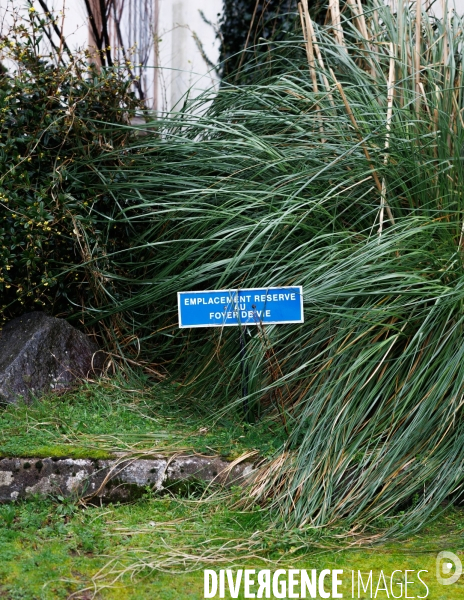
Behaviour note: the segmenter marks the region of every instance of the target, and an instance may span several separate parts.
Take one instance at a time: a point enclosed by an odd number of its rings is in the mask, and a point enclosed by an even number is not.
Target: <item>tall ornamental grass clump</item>
[[[158,123],[132,147],[130,161],[122,158],[118,167],[93,161],[100,189],[122,207],[114,223],[142,232],[132,238],[129,250],[107,255],[104,268],[90,243],[87,252],[100,286],[99,301],[85,305],[88,322],[111,324],[126,355],[165,363],[213,413],[240,406],[243,374],[240,363],[238,333],[235,328],[178,331],[175,292],[183,290],[292,285],[304,286],[304,325],[254,327],[246,337],[250,405],[256,413],[271,415],[282,424],[286,438],[278,452],[263,465],[251,491],[251,499],[271,506],[288,527],[343,526],[353,533],[367,532],[371,526],[385,526],[390,536],[410,532],[422,526],[446,498],[457,500],[462,496],[464,457],[463,385],[464,379],[464,318],[463,19],[448,10],[444,20],[436,19],[418,4],[399,3],[397,12],[379,2],[347,2],[342,14],[333,0],[325,27],[313,23],[304,1],[299,8],[303,34],[276,44],[270,56],[279,63],[278,76],[264,78],[249,86],[224,85],[216,96],[205,96]]]

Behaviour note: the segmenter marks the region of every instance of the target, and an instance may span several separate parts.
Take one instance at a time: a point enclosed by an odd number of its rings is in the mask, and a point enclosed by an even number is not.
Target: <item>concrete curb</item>
[[[252,463],[244,461],[230,463],[219,458],[184,454],[168,457],[159,455],[153,458],[123,458],[112,460],[103,460],[60,458],[5,458],[0,460],[0,503],[10,502],[36,494],[49,495],[111,501],[126,501],[142,496],[148,487],[155,491],[170,490],[174,493],[184,493],[199,485],[215,483],[227,486],[242,485],[251,478],[254,468]]]

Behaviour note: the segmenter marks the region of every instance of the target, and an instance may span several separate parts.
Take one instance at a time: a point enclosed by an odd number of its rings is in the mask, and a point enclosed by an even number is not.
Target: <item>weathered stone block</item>
[[[101,369],[103,362],[103,355],[89,338],[62,319],[58,319],[39,312],[31,312],[8,322],[0,333],[0,402],[14,403],[21,399],[28,401],[32,395],[38,395],[53,390],[66,388],[78,378],[88,377],[89,372]]]

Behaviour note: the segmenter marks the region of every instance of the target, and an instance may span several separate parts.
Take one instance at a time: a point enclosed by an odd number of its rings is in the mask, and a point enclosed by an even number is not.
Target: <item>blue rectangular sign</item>
[[[178,304],[179,328],[205,327],[242,326],[266,324],[302,323],[304,319],[303,314],[303,293],[302,286],[293,286],[291,287],[247,288],[236,290],[220,290],[189,292],[178,292]]]

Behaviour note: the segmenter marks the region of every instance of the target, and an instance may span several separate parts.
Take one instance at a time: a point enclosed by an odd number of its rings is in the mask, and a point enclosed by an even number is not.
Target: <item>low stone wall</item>
[[[253,474],[253,466],[250,462],[229,463],[219,458],[193,455],[179,455],[171,457],[160,456],[152,458],[124,458],[112,460],[101,460],[62,458],[6,458],[0,460],[0,503],[10,502],[35,494],[94,499],[103,499],[107,501],[127,501],[146,492],[147,486],[156,491],[167,489],[177,492],[188,491],[190,486],[212,483],[227,485],[242,484]]]

